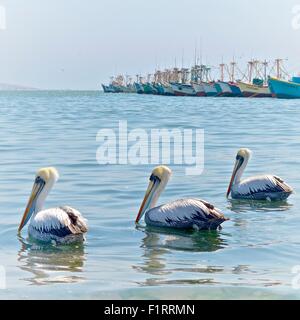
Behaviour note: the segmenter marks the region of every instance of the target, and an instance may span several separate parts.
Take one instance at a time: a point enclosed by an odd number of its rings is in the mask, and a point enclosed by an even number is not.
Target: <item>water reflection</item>
[[[282,224],[283,220],[288,218],[287,212],[294,206],[286,201],[272,201],[274,202],[266,201],[242,200],[234,200],[230,199],[232,200],[228,200],[228,209],[234,213],[238,213],[240,215],[235,215],[231,217],[231,221],[232,221],[235,227],[243,228],[247,228],[251,223],[259,223],[254,227],[263,226],[265,222],[267,225],[271,223],[274,224]]]
[[[225,240],[220,232],[216,231],[204,231],[200,232],[196,231],[184,231],[173,229],[167,229],[159,228],[147,227],[144,229],[145,235],[142,246],[146,249],[151,249],[155,250],[159,248],[177,250],[184,251],[207,252],[211,252],[216,251],[223,248],[227,245]]]
[[[189,231],[168,230],[157,228],[147,227],[143,229],[145,236],[142,240],[142,248],[144,249],[142,257],[142,263],[137,266],[133,266],[134,269],[156,277],[147,278],[143,283],[138,284],[143,285],[180,284],[206,284],[214,282],[213,278],[207,276],[216,272],[222,272],[224,267],[218,266],[210,266],[193,263],[183,260],[176,263],[173,268],[168,267],[171,263],[166,259],[175,251],[202,253],[213,252],[226,248],[227,244],[224,235],[216,231],[212,232],[205,231],[201,232]],[[180,279],[174,280],[170,279],[166,279],[167,276],[178,272],[182,273],[197,274],[191,279]],[[199,255],[199,259],[193,260],[199,262],[201,258]],[[205,276],[200,276],[201,272]]]
[[[235,200],[231,199],[229,200],[228,201],[228,209],[236,213],[242,213],[251,211],[260,212],[269,212],[280,211],[278,212],[286,211],[292,208],[294,206],[286,201],[272,201],[274,202],[266,201],[242,200]]]
[[[26,271],[32,274],[32,277],[22,279],[29,282],[33,285],[45,285],[59,283],[73,283],[85,281],[85,278],[79,273],[83,272],[84,260],[85,262],[84,246],[80,244],[64,246],[58,246],[39,244],[28,241],[21,237],[19,237],[21,247],[18,253],[18,260],[21,264],[19,266],[21,270]]]

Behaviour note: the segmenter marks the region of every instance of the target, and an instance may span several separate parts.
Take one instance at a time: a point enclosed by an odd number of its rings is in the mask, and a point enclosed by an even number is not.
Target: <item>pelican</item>
[[[252,177],[248,178],[244,180],[241,180],[242,175],[246,167],[251,156],[251,150],[244,148],[239,150],[236,157],[236,161],[230,183],[228,188],[227,195],[227,199],[231,193],[233,199],[265,200],[271,201],[280,200],[285,200],[293,193],[293,189],[280,178],[276,176],[272,175],[264,175]]]
[[[206,201],[195,199],[185,199],[179,200],[157,207],[155,207],[160,195],[164,190],[171,176],[172,172],[167,166],[160,166],[154,169],[150,177],[150,182],[143,201],[136,219],[136,224],[138,224],[142,217],[145,215],[145,221],[148,226],[168,228],[183,229],[210,230],[217,230],[223,222],[230,219],[225,218],[222,212]]]
[[[84,241],[84,235],[88,230],[86,221],[78,211],[68,206],[43,210],[43,206],[46,198],[52,188],[57,181],[59,177],[58,171],[54,168],[43,168],[38,171],[35,180],[29,200],[19,227],[19,233],[29,221],[28,233],[30,237],[36,240],[44,242],[52,242],[60,244],[66,244]]]

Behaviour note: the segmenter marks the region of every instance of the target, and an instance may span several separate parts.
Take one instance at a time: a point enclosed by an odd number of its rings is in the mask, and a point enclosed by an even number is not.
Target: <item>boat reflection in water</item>
[[[19,236],[21,247],[18,253],[19,268],[32,274],[32,276],[24,279],[23,280],[27,281],[34,285],[44,285],[62,283],[73,283],[82,282],[86,279],[81,274],[83,270],[85,258],[84,245],[80,244],[56,247],[51,245],[37,244],[31,243]]]

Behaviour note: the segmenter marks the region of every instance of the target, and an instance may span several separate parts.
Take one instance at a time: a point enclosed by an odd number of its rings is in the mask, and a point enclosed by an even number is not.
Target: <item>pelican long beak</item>
[[[229,185],[226,196],[228,198],[231,192],[232,186],[236,176],[237,172],[240,167],[242,163],[243,162],[239,159],[237,159],[234,167],[231,179]]]
[[[36,180],[33,186],[31,194],[27,205],[20,224],[18,231],[20,233],[21,231],[28,222],[30,219],[35,210],[36,200],[37,202],[38,197],[43,189],[45,185],[45,183],[44,181],[40,179],[41,180]]]
[[[151,204],[153,196],[158,187],[160,183],[160,181],[159,179],[155,177],[153,178],[151,177],[149,185],[142,203],[138,214],[136,218],[136,219],[135,223],[138,224],[141,219],[149,208]]]

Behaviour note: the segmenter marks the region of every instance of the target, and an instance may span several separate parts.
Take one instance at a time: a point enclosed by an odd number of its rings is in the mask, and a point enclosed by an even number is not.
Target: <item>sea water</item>
[[[299,169],[300,165],[300,110],[298,101],[267,99],[168,97],[127,94],[103,94],[99,92],[0,92],[0,299],[7,299],[181,299],[220,299],[243,298],[257,299],[300,298],[300,293],[300,191]],[[153,165],[112,164],[100,165],[95,157],[100,144],[96,139],[98,131],[104,128],[118,128],[119,121],[126,121],[130,131],[140,127],[146,131],[156,128],[204,129],[204,172],[198,176],[187,176],[184,166],[168,164],[173,171],[173,176],[159,202],[163,203],[185,197],[205,199],[224,211],[230,221],[224,223],[221,232],[181,232],[135,227],[134,221],[145,192]],[[28,241],[26,227],[18,237],[17,230],[30,194],[36,171],[43,166],[54,166],[60,171],[60,179],[46,201],[46,207],[69,205],[79,210],[90,222],[86,241],[83,245],[67,246],[45,246]],[[254,152],[244,176],[266,173],[276,174],[285,179],[297,191],[286,202],[280,203],[230,201],[225,196],[237,152],[240,147],[248,147]]]

